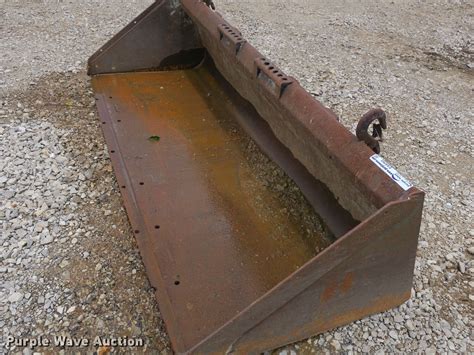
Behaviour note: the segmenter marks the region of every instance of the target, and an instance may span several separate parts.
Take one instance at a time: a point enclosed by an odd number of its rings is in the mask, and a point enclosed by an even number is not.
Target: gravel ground
[[[382,106],[389,113],[389,128],[381,153],[416,185],[427,192],[412,298],[399,308],[363,320],[277,351],[282,354],[317,352],[473,352],[474,254],[473,197],[473,132],[474,6],[468,1],[337,1],[288,0],[284,1],[216,0],[217,7],[259,49],[297,79],[319,100],[336,112],[348,129],[353,130],[360,116],[374,106]],[[169,352],[167,336],[125,214],[97,119],[92,96],[84,68],[88,56],[152,1],[37,1],[1,1],[0,82],[0,222],[0,325],[3,336],[35,336],[40,334],[82,336],[105,335],[139,337],[146,340],[148,350]],[[24,347],[18,346],[12,352],[21,352]]]

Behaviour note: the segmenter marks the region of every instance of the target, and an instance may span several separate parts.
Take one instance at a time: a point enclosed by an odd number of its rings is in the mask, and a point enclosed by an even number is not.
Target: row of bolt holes
[[[173,283],[176,285],[179,285],[180,283],[181,282],[177,280]],[[138,234],[141,232],[138,230],[134,230],[135,235],[136,234]],[[160,227],[159,225],[155,225],[155,229],[160,229]],[[124,185],[121,186],[122,189],[126,189],[126,186]],[[143,186],[144,184],[144,182],[140,182],[139,185]],[[115,153],[115,150],[112,150],[109,152],[114,153]],[[117,122],[121,122],[121,120],[117,120]],[[103,124],[107,124],[106,123],[104,120]],[[112,98],[111,96],[110,98]]]
[[[181,281],[177,280],[175,282],[174,280],[174,285],[179,285]],[[135,235],[140,233],[140,230],[134,230]],[[156,229],[160,229],[160,226],[159,225],[155,225],[154,228]],[[144,182],[140,182],[139,185],[143,186],[144,184]],[[124,185],[123,185],[120,187],[124,189],[127,187]],[[116,151],[110,151],[113,153]]]
[[[174,283],[175,286],[180,285],[180,281],[179,280],[175,280]],[[141,232],[138,230],[134,230],[135,235],[136,234],[138,234]],[[160,229],[160,226],[159,225],[155,225],[155,229]],[[142,182],[138,183],[143,186],[145,184]],[[121,186],[121,187],[125,189],[125,186]]]
[[[261,61],[263,61],[265,66],[269,66],[269,68],[268,68],[270,71],[271,69],[274,74],[277,74],[278,77],[282,78],[282,81],[288,81],[288,78],[284,77],[284,75],[280,73],[280,71],[273,66],[271,66],[270,67],[271,63],[267,61],[266,60],[265,58],[261,58]]]
[[[229,26],[225,25],[222,27],[225,29],[238,40],[242,40],[242,37],[241,37],[234,32]],[[287,81],[288,80],[287,78],[283,78],[283,74],[279,73],[279,70],[275,69],[274,65],[268,68],[271,70],[273,70],[274,75],[275,74],[277,74],[278,77],[282,78],[283,81]],[[261,58],[261,59],[267,67],[268,66],[270,65],[270,62],[266,61],[266,59],[265,58]]]
[[[120,123],[122,121],[120,119],[116,121]],[[104,122],[103,120],[102,124],[106,124],[105,120]],[[110,96],[109,99],[112,99],[112,96]],[[98,98],[95,99],[98,100]],[[116,151],[111,151],[114,152]]]
[[[239,41],[243,40],[244,39],[240,36],[233,30],[228,26],[227,25],[223,25],[223,28],[227,30],[235,39]]]
[[[153,226],[156,228],[154,229],[160,229],[160,226],[158,225]],[[133,231],[136,233],[134,234],[138,234],[141,232],[138,230]],[[126,186],[124,185],[121,186],[122,189],[126,189]],[[143,186],[144,184],[144,182],[140,182],[139,185]],[[115,153],[114,149],[113,151],[112,149],[111,153]]]
[[[234,32],[229,26],[225,25],[222,27],[225,29],[238,40],[242,40],[242,37],[241,37]],[[279,70],[275,69],[275,67],[274,66],[270,66],[269,69],[273,71],[274,74],[277,74],[278,77],[282,78],[283,81],[288,81],[287,77],[283,78],[283,74],[279,73]],[[266,61],[266,59],[265,58],[261,58],[261,59],[267,67],[268,66],[270,65],[270,62]]]

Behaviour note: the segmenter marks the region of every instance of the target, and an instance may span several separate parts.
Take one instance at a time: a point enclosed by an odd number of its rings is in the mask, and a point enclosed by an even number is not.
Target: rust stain
[[[97,354],[100,355],[106,355],[110,354],[110,353],[112,349],[111,347],[106,346],[102,346],[97,349]]]
[[[354,273],[352,272],[347,272],[342,282],[340,287],[342,293],[346,293],[352,288],[354,280]]]
[[[322,302],[326,302],[333,298],[335,296],[338,285],[337,283],[333,283],[325,288],[321,295],[321,300]]]
[[[342,281],[332,281],[323,291],[320,296],[321,302],[327,302],[333,298],[336,295],[338,290],[343,294],[347,293],[352,287],[354,282],[354,272],[349,272],[345,274],[345,275]]]

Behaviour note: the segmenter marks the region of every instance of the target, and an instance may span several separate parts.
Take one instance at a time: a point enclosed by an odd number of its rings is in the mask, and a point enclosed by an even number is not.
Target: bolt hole
[[[121,120],[117,120],[117,122],[121,122]]]
[[[144,182],[140,182],[139,184],[143,186],[144,184]]]
[[[124,189],[127,187],[124,185],[122,185],[121,188]]]
[[[173,283],[176,285],[180,285],[180,281],[177,280]]]
[[[159,225],[155,225],[155,229],[160,229],[160,226]]]
[[[274,74],[278,73],[278,70],[274,70],[273,72]]]
[[[112,96],[109,96],[109,99],[112,99]]]
[[[270,66],[269,69],[272,70],[275,68],[272,66]]]
[[[281,79],[284,81],[288,81],[288,79],[286,78]]]
[[[267,61],[268,62],[263,63],[268,66],[269,65],[271,64]]]
[[[278,77],[283,77],[283,75],[282,74],[278,74]]]
[[[115,150],[112,150],[109,152],[114,153],[115,153]]]
[[[135,230],[134,232],[135,234],[139,234],[141,232],[139,230]]]

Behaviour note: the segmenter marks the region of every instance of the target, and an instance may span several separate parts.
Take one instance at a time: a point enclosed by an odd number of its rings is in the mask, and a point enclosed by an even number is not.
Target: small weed
[[[156,142],[160,141],[160,137],[158,136],[150,136],[148,140],[152,142]]]

